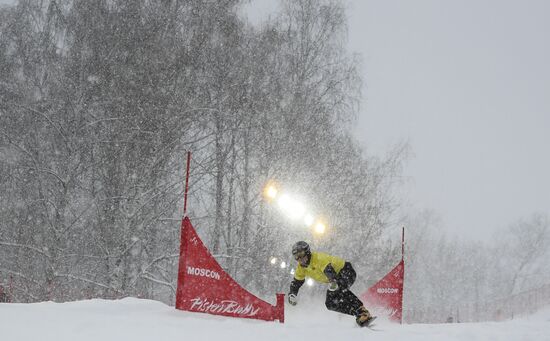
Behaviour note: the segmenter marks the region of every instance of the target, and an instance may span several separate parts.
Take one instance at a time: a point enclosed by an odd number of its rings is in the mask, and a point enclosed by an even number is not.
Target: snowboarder
[[[350,262],[348,262],[341,258],[324,253],[318,252],[312,252],[309,245],[304,241],[300,241],[295,243],[292,249],[292,253],[298,264],[294,277],[290,285],[290,290],[288,296],[288,302],[292,305],[297,305],[297,295],[300,288],[304,283],[306,277],[312,278],[318,282],[330,284],[326,294],[325,306],[330,310],[354,316],[356,317],[356,321],[359,326],[367,326],[375,319],[364,306],[360,299],[349,289],[356,279],[356,273]]]

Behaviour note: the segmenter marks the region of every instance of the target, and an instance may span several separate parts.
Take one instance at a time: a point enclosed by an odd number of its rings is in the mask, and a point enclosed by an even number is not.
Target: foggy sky
[[[388,146],[401,140],[409,140],[414,154],[404,171],[409,178],[408,197],[414,208],[433,208],[442,216],[446,230],[475,238],[488,238],[495,230],[535,211],[549,212],[550,204],[550,61],[550,20],[550,1],[380,1],[353,0],[349,2],[349,36],[351,49],[363,54],[364,102],[356,135],[372,154],[381,154]]]

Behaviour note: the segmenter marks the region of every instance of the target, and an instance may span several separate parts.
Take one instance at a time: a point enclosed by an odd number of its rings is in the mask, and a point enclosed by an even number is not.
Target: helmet
[[[310,247],[308,243],[304,241],[299,241],[295,243],[292,248],[292,252],[293,256],[295,256],[299,253],[303,252],[308,253],[310,253]]]
[[[292,250],[293,257],[303,266],[308,266],[311,259],[311,253],[309,244],[304,241],[298,241],[293,245]]]

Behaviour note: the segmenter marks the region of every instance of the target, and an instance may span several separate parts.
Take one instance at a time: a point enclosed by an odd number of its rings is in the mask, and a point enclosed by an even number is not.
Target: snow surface
[[[550,341],[550,308],[532,316],[504,322],[445,324],[419,324],[401,325],[382,320],[376,323],[376,331],[355,326],[354,318],[327,311],[319,302],[299,305],[295,307],[286,307],[284,324],[245,319],[227,318],[197,313],[182,312],[159,302],[133,298],[126,298],[121,300],[111,301],[97,299],[65,303],[48,302],[29,304],[0,304],[0,340],[13,341],[33,340],[48,341],[77,340],[81,341],[128,340],[134,341],[145,340],[250,340],[258,341],[285,340],[309,340],[313,341],[326,340],[405,340],[409,341],[424,340],[527,340]]]

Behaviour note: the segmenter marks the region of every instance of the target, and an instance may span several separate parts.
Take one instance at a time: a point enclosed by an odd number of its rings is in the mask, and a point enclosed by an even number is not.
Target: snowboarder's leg
[[[371,315],[369,311],[363,306],[361,306],[356,313],[356,321],[358,325],[362,327],[365,326],[369,326],[369,325],[376,317]]]
[[[338,289],[333,291],[329,290],[327,291],[325,304],[327,309],[338,312],[350,315],[355,316],[357,324],[361,326],[367,326],[375,319],[364,306],[361,300],[352,292],[349,289],[356,279],[356,273],[350,262],[346,262],[344,266],[338,274],[337,279]]]
[[[334,291],[327,291],[325,304],[327,309],[338,312],[354,316],[356,317],[356,321],[359,326],[367,326],[374,319],[370,313],[356,295],[348,289],[340,290],[341,289]]]
[[[351,287],[354,283],[356,279],[356,273],[354,269],[351,264],[352,263],[346,262],[344,266],[340,271],[338,274],[337,278],[337,282],[340,288],[345,289],[347,289]]]
[[[341,305],[342,297],[341,292],[342,291],[338,290],[333,291],[327,290],[325,304],[327,309],[332,311],[341,312],[342,312],[340,307]]]
[[[357,316],[358,309],[364,305],[363,304],[356,295],[352,293],[348,288],[343,290],[339,289],[334,291],[327,290],[325,305],[326,305],[327,309],[338,312],[350,315]]]

